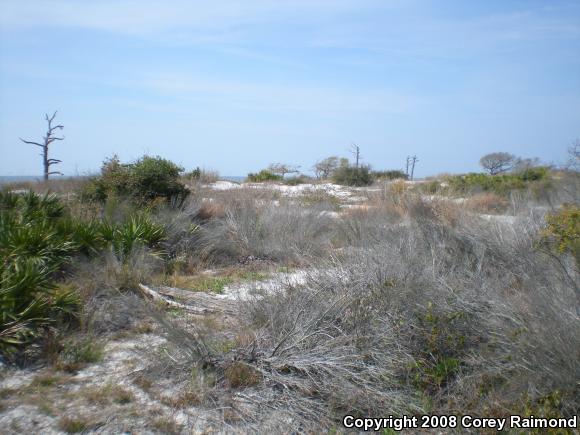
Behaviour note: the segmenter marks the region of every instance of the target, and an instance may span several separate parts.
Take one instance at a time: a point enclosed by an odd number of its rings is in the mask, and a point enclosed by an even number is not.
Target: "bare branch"
[[[35,142],[31,141],[23,140],[25,139],[20,138],[21,141],[27,144],[32,144],[40,147],[44,147],[45,145]]]
[[[66,139],[64,137],[60,138],[56,137],[51,137],[46,140],[47,144],[49,144],[56,140],[62,140]]]
[[[57,129],[62,129],[65,127],[61,125],[56,125],[58,126],[50,127],[50,132],[51,132]]]
[[[49,128],[50,126],[50,125],[54,119],[57,113],[57,111],[55,111],[52,116],[52,117],[49,118],[47,113],[46,115],[45,113],[45,118],[48,123],[49,123]]]

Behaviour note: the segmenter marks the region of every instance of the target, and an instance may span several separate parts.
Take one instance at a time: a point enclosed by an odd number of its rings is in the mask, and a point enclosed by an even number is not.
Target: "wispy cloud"
[[[252,82],[244,82],[189,75],[178,75],[170,73],[150,75],[131,84],[155,93],[182,100],[201,102],[226,108],[274,112],[279,111],[296,111],[307,113],[330,114],[363,112],[367,113],[378,112],[394,115],[405,113],[426,103],[426,98],[394,91],[382,90],[367,91],[363,90],[352,90],[321,85],[315,86],[297,83],[279,84],[268,84]]]
[[[1,24],[6,28],[20,28],[64,26],[69,27],[83,27],[113,32],[143,35],[171,30],[188,29],[201,31],[234,29],[241,26],[266,22],[277,22],[340,14],[359,9],[376,2],[367,0],[294,0],[290,1],[278,0],[221,0],[217,2],[202,2],[183,0],[160,1],[154,0],[107,0],[91,2],[81,2],[73,0],[22,1],[16,0],[3,0]]]

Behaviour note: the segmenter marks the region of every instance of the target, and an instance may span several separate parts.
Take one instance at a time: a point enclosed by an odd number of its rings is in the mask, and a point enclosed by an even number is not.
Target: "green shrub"
[[[548,168],[544,167],[534,167],[525,169],[517,174],[520,179],[524,181],[535,181],[542,180],[547,178],[549,174]]]
[[[332,178],[333,182],[337,184],[351,186],[367,186],[373,183],[373,177],[368,166],[362,166],[357,168],[352,166],[344,166],[339,168],[333,173]]]
[[[138,245],[143,245],[153,249],[158,249],[161,242],[165,239],[166,235],[165,228],[160,224],[156,223],[146,214],[141,213],[130,216],[124,223],[116,224],[106,221],[101,224],[100,231],[103,240],[108,244],[119,259],[127,258],[133,249]]]
[[[513,190],[523,189],[541,181],[546,181],[549,177],[549,172],[547,168],[541,167],[537,167],[524,170],[518,173],[513,174],[489,175],[481,173],[472,173],[463,175],[447,177],[447,181],[451,190],[457,193],[464,194],[475,193],[484,191],[491,192],[501,195],[506,195]]]
[[[552,249],[561,254],[570,253],[574,258],[577,264],[580,265],[580,209],[577,205],[567,204],[559,212],[551,214],[546,217],[547,226],[542,233],[542,241]]]
[[[187,179],[196,180],[200,180],[202,176],[202,171],[200,167],[196,167],[195,169],[188,173],[184,174],[184,177]]]
[[[435,311],[432,303],[428,303],[426,313],[419,314],[416,340],[422,347],[416,356],[414,364],[410,367],[411,381],[414,386],[428,393],[432,393],[438,390],[456,376],[460,369],[462,360],[466,350],[465,337],[457,332],[458,326],[466,322],[466,313],[459,311],[442,314]]]
[[[247,180],[251,182],[257,182],[276,181],[280,181],[284,178],[280,175],[275,174],[267,169],[263,169],[258,173],[248,173]]]
[[[372,174],[375,179],[387,179],[385,180],[402,179],[406,180],[408,179],[408,175],[402,171],[400,170],[387,170],[383,171],[372,171]]]
[[[187,188],[179,180],[179,174],[184,169],[168,160],[158,157],[145,156],[133,163],[127,164],[121,164],[116,156],[105,161],[101,169],[101,175],[89,181],[84,187],[80,195],[83,199],[103,202],[111,196],[126,197],[141,205],[150,203],[157,198],[182,202],[188,194]]]
[[[312,182],[312,178],[304,175],[300,175],[298,176],[290,177],[283,180],[284,184],[292,186],[294,186],[302,184],[306,184]]]

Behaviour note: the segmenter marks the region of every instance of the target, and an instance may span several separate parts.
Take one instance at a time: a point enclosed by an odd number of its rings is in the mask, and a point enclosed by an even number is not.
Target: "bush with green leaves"
[[[303,184],[311,183],[313,180],[312,178],[305,175],[300,175],[296,176],[290,177],[283,179],[283,183],[287,185],[294,186],[298,185]]]
[[[373,180],[373,175],[370,170],[370,167],[364,165],[359,167],[349,166],[342,166],[335,170],[332,176],[333,183],[350,186],[367,186],[372,184]]]
[[[162,198],[168,201],[175,201],[180,203],[188,196],[188,191],[184,184],[179,181],[179,175],[184,169],[169,160],[158,157],[145,156],[135,162],[123,165],[115,155],[103,163],[100,176],[93,179],[85,186],[81,194],[84,199],[104,202],[108,198],[114,196],[128,198],[141,205],[149,203],[158,198]]]
[[[283,181],[283,176],[276,174],[266,169],[264,169],[257,173],[248,173],[247,180],[251,182],[256,182],[277,181]]]
[[[546,218],[546,226],[542,233],[542,242],[553,250],[559,254],[571,254],[575,260],[576,264],[580,266],[580,207],[572,204],[565,204],[561,210],[555,213],[549,214]]]
[[[383,171],[372,171],[372,174],[375,179],[384,179],[388,180],[401,179],[406,180],[408,179],[408,175],[402,171],[400,170],[387,170]]]
[[[482,192],[482,191],[495,193],[501,195],[507,195],[510,191],[524,189],[533,185],[533,183],[544,182],[549,182],[549,170],[544,167],[534,167],[522,171],[518,173],[495,175],[489,175],[481,173],[472,173],[464,175],[452,176],[447,178],[447,182],[451,190],[461,194]]]

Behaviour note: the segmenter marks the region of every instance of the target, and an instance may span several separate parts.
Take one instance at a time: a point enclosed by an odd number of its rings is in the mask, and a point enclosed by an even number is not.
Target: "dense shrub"
[[[370,167],[366,166],[355,167],[351,166],[344,166],[339,168],[333,173],[332,178],[333,182],[337,184],[351,186],[367,186],[373,183],[373,175],[371,174]]]
[[[576,264],[580,266],[580,206],[567,204],[559,212],[548,215],[546,218],[547,225],[543,232],[543,241],[560,254],[569,253],[575,258]]]
[[[547,167],[530,167],[532,168],[527,168],[521,171],[516,174],[521,180],[526,181],[535,181],[544,179],[548,177],[549,171]]]
[[[400,170],[386,170],[384,171],[372,171],[372,174],[375,179],[384,179],[388,180],[399,179],[404,179],[404,180],[408,179],[408,175],[402,171]]]
[[[311,183],[313,181],[312,178],[304,175],[300,175],[292,177],[286,178],[283,180],[284,184],[292,186],[303,184]]]
[[[258,182],[275,181],[279,181],[284,180],[282,176],[274,173],[266,169],[262,169],[259,173],[248,173],[247,180],[251,182]]]
[[[475,193],[481,191],[492,192],[501,195],[505,195],[514,190],[523,189],[530,186],[530,183],[534,182],[547,181],[549,177],[549,172],[547,168],[540,167],[530,168],[515,174],[489,175],[481,173],[472,173],[464,175],[454,176],[448,177],[446,181],[449,185],[450,189],[460,194],[471,193]]]
[[[103,202],[110,196],[127,197],[139,204],[146,204],[157,198],[182,202],[189,192],[179,180],[179,174],[183,169],[170,161],[159,157],[145,156],[133,163],[127,164],[121,164],[116,156],[105,161],[102,167],[100,176],[90,181],[83,189],[82,197],[89,200],[97,200]]]

